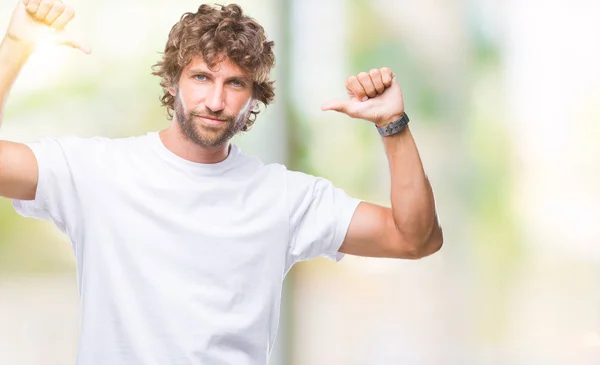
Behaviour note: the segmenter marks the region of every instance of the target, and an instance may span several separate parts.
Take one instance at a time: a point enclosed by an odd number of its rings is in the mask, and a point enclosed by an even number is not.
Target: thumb
[[[324,111],[328,111],[330,110],[345,113],[347,114],[349,109],[349,103],[348,101],[340,100],[332,100],[324,103],[320,108]]]
[[[84,43],[72,36],[68,31],[62,31],[57,33],[55,40],[57,44],[62,45],[68,46],[79,50],[87,54],[91,54],[91,48]]]

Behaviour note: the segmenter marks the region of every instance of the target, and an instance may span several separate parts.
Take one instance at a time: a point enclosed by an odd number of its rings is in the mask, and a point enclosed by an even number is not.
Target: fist
[[[59,0],[20,0],[17,5],[13,13],[6,36],[13,40],[34,48],[39,41],[45,36],[49,35],[59,44],[68,45],[72,47],[80,49],[86,53],[90,53],[89,48],[83,45],[78,42],[64,30],[67,25],[75,17],[75,13],[72,7],[63,3]]]
[[[349,77],[346,82],[346,88],[350,99],[345,101],[338,100],[334,100],[327,102],[322,106],[322,110],[332,110],[344,113],[351,117],[356,118],[364,119],[372,122],[379,126],[387,124],[399,118],[404,112],[404,103],[402,93],[399,85],[393,72],[387,66],[380,69],[373,69],[368,73],[362,72],[355,76]]]

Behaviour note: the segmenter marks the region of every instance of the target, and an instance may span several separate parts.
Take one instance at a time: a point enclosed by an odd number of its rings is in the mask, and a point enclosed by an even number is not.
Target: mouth
[[[200,119],[205,123],[209,125],[214,125],[216,126],[221,125],[227,123],[227,120],[224,120],[210,117],[204,116],[195,116]]]

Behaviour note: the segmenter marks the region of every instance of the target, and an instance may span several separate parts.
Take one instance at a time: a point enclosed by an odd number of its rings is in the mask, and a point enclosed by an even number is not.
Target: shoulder
[[[244,174],[248,176],[252,175],[263,178],[284,177],[287,170],[286,166],[280,163],[276,163],[272,162],[266,163],[260,158],[257,156],[245,154],[239,146],[233,144],[231,153],[233,154],[233,159],[231,167],[235,167],[235,172]]]
[[[45,137],[36,141],[27,143],[26,144],[52,147],[53,146],[68,150],[77,149],[78,152],[84,152],[88,149],[98,148],[96,149],[132,145],[139,142],[143,137],[112,138],[103,136],[96,136],[84,137],[67,135],[65,136],[53,136]]]
[[[47,165],[53,165],[62,163],[73,168],[81,164],[86,165],[97,163],[102,164],[108,161],[118,160],[123,158],[124,156],[131,155],[131,151],[144,145],[143,137],[112,138],[101,136],[84,137],[74,136],[60,136],[58,137],[50,136],[31,142],[26,143],[33,151],[39,163]]]
[[[98,157],[105,158],[112,154],[116,154],[123,157],[127,154],[138,152],[144,154],[147,150],[151,148],[153,142],[151,134],[150,133],[142,135],[123,137],[108,137],[98,136],[82,138],[80,137],[67,137],[62,139],[63,143],[75,147],[80,151],[84,153],[87,152],[96,154]]]
[[[34,141],[24,143],[33,151],[39,163],[51,163],[64,160],[75,160],[87,158],[97,153],[98,150],[104,147],[108,139],[104,137],[89,137],[67,136],[47,136]]]
[[[94,137],[90,139],[90,143],[96,143],[103,144],[108,148],[120,148],[125,149],[129,148],[133,149],[147,147],[151,146],[155,142],[154,139],[159,137],[154,137],[152,133],[148,133],[141,135],[124,137],[112,138],[98,137]]]
[[[289,190],[293,193],[296,192],[300,194],[305,194],[305,193],[317,190],[321,190],[329,188],[333,188],[333,184],[328,179],[303,172],[294,170],[290,170],[284,167],[285,169],[285,176]]]

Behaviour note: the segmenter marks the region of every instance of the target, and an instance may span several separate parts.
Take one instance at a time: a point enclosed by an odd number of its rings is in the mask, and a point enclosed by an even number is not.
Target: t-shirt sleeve
[[[68,234],[70,228],[76,226],[76,222],[81,216],[80,211],[80,204],[77,192],[78,188],[73,168],[84,155],[84,139],[73,137],[49,138],[25,144],[33,151],[37,161],[39,174],[35,200],[13,200],[13,207],[21,216],[52,221],[61,231]]]
[[[334,186],[329,180],[294,171],[287,171],[287,183],[289,200],[290,228],[290,243],[288,260],[292,265],[296,262],[323,256],[338,262],[344,256],[338,251],[344,240],[352,218],[357,207],[361,200],[349,196],[341,189]]]

